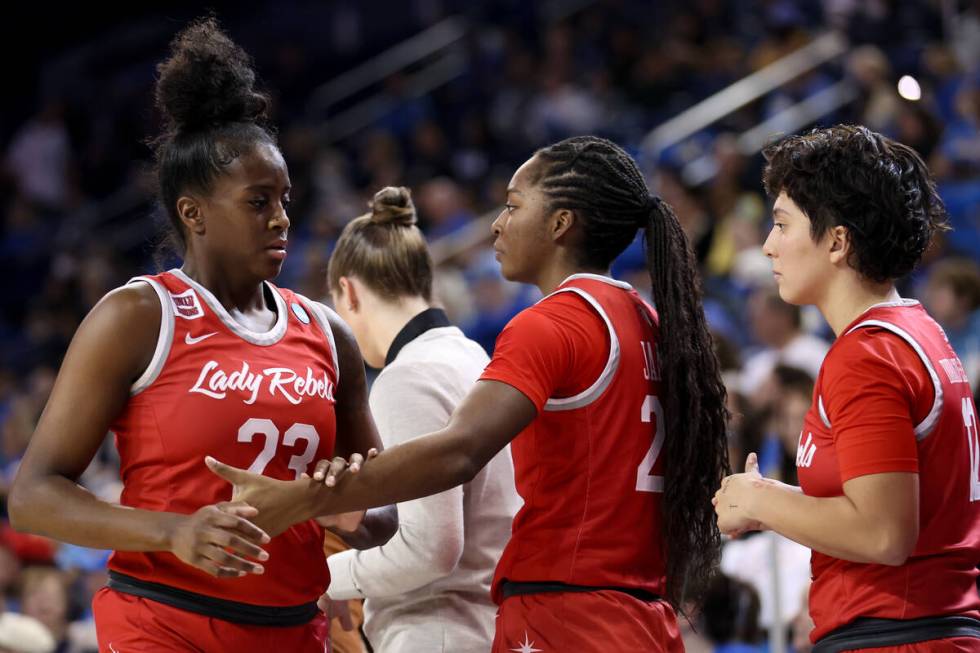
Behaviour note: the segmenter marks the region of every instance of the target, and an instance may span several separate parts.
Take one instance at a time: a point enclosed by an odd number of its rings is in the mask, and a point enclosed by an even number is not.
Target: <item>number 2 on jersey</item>
[[[279,444],[280,431],[270,419],[264,418],[249,418],[239,429],[237,438],[239,442],[251,443],[256,435],[262,435],[265,439],[263,448],[247,470],[261,475],[269,463],[274,457]],[[312,424],[294,423],[285,433],[282,440],[283,445],[290,447],[296,444],[297,440],[306,440],[306,447],[301,454],[291,456],[288,467],[295,471],[295,476],[298,480],[302,473],[306,472],[309,464],[315,455],[319,442],[319,436]]]
[[[970,398],[963,398],[961,405],[968,443],[970,462],[970,483],[971,493],[970,498],[971,502],[980,500],[980,437],[974,404]]]
[[[664,486],[664,477],[651,474],[663,447],[665,438],[663,414],[662,406],[658,397],[654,395],[646,395],[641,408],[641,421],[648,424],[654,415],[656,419],[654,438],[651,445],[637,470],[636,490],[640,492],[663,492]]]

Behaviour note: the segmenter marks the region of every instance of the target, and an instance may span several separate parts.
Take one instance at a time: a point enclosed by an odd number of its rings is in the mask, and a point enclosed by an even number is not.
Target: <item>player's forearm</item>
[[[885,564],[903,564],[904,557],[896,553],[889,532],[874,519],[862,514],[847,496],[833,497],[814,497],[805,495],[795,487],[773,482],[758,488],[756,498],[747,509],[748,516],[765,527],[823,554],[853,562]]]
[[[314,481],[298,481],[297,514],[299,521],[325,515],[347,512],[407,501],[438,493],[471,480],[495,452],[469,451],[465,444],[448,429],[386,449],[368,463],[356,474],[344,474],[333,488]]]
[[[389,541],[398,529],[398,514],[396,506],[391,505],[368,510],[357,529],[353,531],[334,531],[347,545],[355,549],[362,550],[383,545]]]
[[[50,475],[40,477],[17,479],[9,497],[8,511],[12,525],[17,530],[46,536],[64,542],[92,548],[137,551],[157,551],[169,549],[170,537],[176,522],[182,517],[176,514],[133,509],[100,500],[84,488],[62,476]]]

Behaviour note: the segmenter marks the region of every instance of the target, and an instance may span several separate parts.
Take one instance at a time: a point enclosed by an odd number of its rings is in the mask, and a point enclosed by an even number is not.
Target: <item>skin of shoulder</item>
[[[146,368],[152,358],[159,332],[162,309],[155,290],[147,284],[141,283],[115,289],[100,300],[83,321],[72,340],[45,410],[32,439],[33,446],[23,465],[26,471],[61,473],[70,478],[77,478],[88,464],[112,423],[122,411],[129,398],[129,388]],[[63,446],[68,439],[75,443],[70,446]],[[42,469],[32,469],[36,462]]]

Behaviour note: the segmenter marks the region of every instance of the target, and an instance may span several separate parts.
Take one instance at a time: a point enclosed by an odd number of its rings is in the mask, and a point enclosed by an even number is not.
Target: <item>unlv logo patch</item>
[[[198,298],[193,289],[189,289],[181,294],[170,293],[170,296],[175,314],[179,317],[186,319],[196,319],[202,317],[204,313]]]

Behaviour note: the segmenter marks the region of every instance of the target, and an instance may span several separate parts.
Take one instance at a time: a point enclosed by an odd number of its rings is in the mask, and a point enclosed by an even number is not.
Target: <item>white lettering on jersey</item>
[[[953,358],[949,359],[943,359],[939,360],[940,366],[944,371],[948,379],[951,384],[964,383],[969,383],[969,380],[961,362],[958,358]]]
[[[640,342],[643,354],[644,364],[644,377],[646,380],[657,381],[661,380],[659,366],[657,362],[655,349],[651,342],[645,341]]]
[[[267,390],[271,396],[275,396],[277,392],[293,405],[300,404],[304,397],[317,397],[333,401],[334,385],[328,378],[325,370],[320,377],[315,376],[313,371],[307,366],[305,375],[300,375],[290,368],[265,368],[261,373],[252,371],[247,362],[243,361],[240,369],[228,373],[220,368],[219,364],[213,360],[207,362],[202,368],[196,381],[188,392],[201,394],[216,399],[225,399],[229,391],[244,395],[243,403],[250,405],[256,401],[267,378],[268,382]]]
[[[300,403],[304,395],[329,399],[333,399],[333,386],[324,371],[322,378],[315,378],[311,369],[307,368],[306,377],[302,377],[290,368],[268,368],[262,371],[266,374],[271,374],[269,390],[273,396],[278,391],[289,401],[295,405]]]
[[[817,446],[813,442],[813,438],[812,433],[807,433],[807,437],[805,443],[803,440],[803,432],[801,431],[798,441],[798,448],[796,456],[796,463],[797,467],[809,468],[812,464],[814,456],[817,450]]]
[[[173,305],[175,315],[185,319],[196,319],[201,317],[205,314],[196,294],[192,288],[186,291],[178,294],[170,293],[170,297]]]
[[[256,401],[262,382],[262,375],[251,372],[247,362],[243,361],[241,369],[228,374],[218,368],[219,364],[212,360],[204,365],[195,384],[189,391],[199,393],[217,399],[225,399],[228,390],[237,391],[247,391],[249,398],[243,402],[250,405]]]

